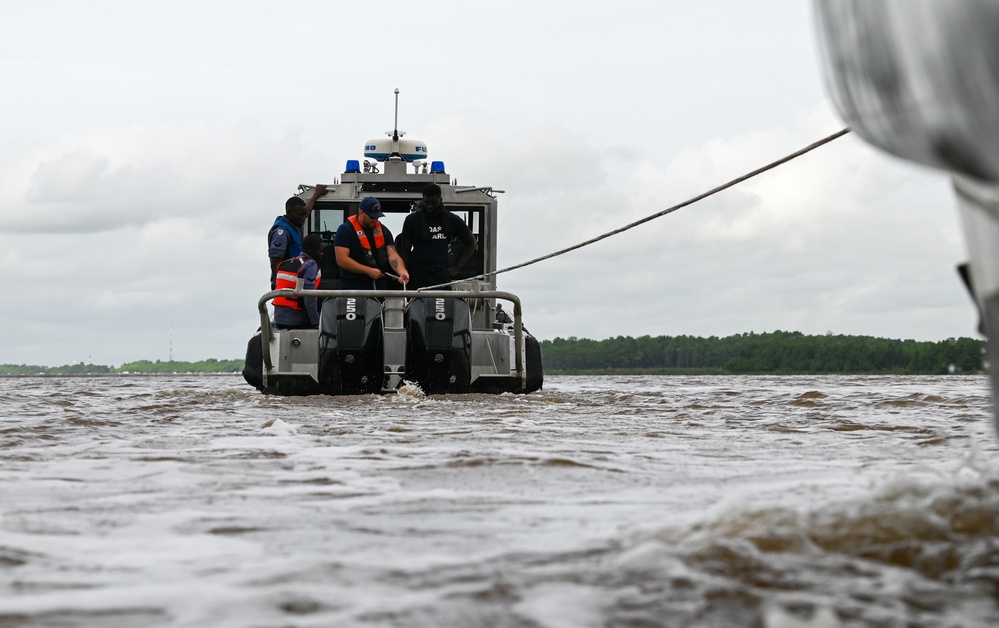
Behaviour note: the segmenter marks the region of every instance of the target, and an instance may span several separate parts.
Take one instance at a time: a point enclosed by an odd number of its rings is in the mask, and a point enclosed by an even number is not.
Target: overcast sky
[[[333,182],[368,139],[380,137],[393,126],[395,88],[401,89],[399,128],[423,142],[459,183],[500,188],[499,265],[505,267],[566,247],[674,205],[845,127],[829,101],[818,65],[810,3],[803,0],[620,0],[611,4],[556,0],[369,2],[207,0],[162,2],[37,0],[5,4],[0,29],[0,275],[7,303],[1,312],[0,363],[59,365],[80,361],[107,364],[171,357],[177,360],[241,357],[257,324],[256,301],[268,288],[267,230],[299,183]],[[498,278],[499,287],[522,297],[527,328],[541,339],[686,334],[702,336],[781,330],[932,340],[975,335],[976,314],[954,268],[966,255],[948,179],[940,173],[898,161],[848,136],[757,179],[599,244]]]

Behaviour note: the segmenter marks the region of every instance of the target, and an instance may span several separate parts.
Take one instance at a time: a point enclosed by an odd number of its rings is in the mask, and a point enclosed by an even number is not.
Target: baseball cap
[[[365,197],[360,201],[359,209],[364,212],[369,216],[376,219],[384,217],[384,213],[380,210],[380,203],[377,198],[371,197]]]

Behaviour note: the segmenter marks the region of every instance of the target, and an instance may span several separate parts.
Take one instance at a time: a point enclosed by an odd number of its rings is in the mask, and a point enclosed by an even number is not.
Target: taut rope
[[[718,193],[788,162],[847,134],[852,130],[845,128],[788,155],[701,194],[668,208],[614,230],[577,244],[543,256],[502,269],[468,278],[473,279],[485,278],[508,272],[538,263],[570,252],[623,232],[671,213]],[[429,290],[451,285],[459,281],[455,281],[426,287],[418,290]]]

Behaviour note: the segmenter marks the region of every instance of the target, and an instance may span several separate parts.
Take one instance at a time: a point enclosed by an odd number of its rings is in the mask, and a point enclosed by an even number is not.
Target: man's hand
[[[304,221],[312,211],[319,197],[323,196],[327,190],[327,186],[322,184],[316,184],[316,185],[308,201],[306,202],[303,220]]]
[[[382,271],[378,268],[366,267],[366,273],[371,279],[376,280],[380,279],[384,276]]]
[[[457,276],[461,269],[457,266],[450,266],[446,268],[448,272],[450,277],[453,278]]]

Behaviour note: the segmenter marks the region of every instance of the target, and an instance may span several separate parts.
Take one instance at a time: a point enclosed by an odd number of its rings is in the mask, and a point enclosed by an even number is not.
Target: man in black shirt
[[[405,218],[402,230],[397,240],[397,250],[405,262],[411,276],[410,288],[416,289],[450,282],[472,257],[476,248],[475,237],[462,219],[446,209],[442,202],[440,186],[431,182],[423,190],[423,199],[418,205],[418,209]],[[462,253],[454,263],[449,265],[449,244],[453,238],[458,238],[464,246]]]

